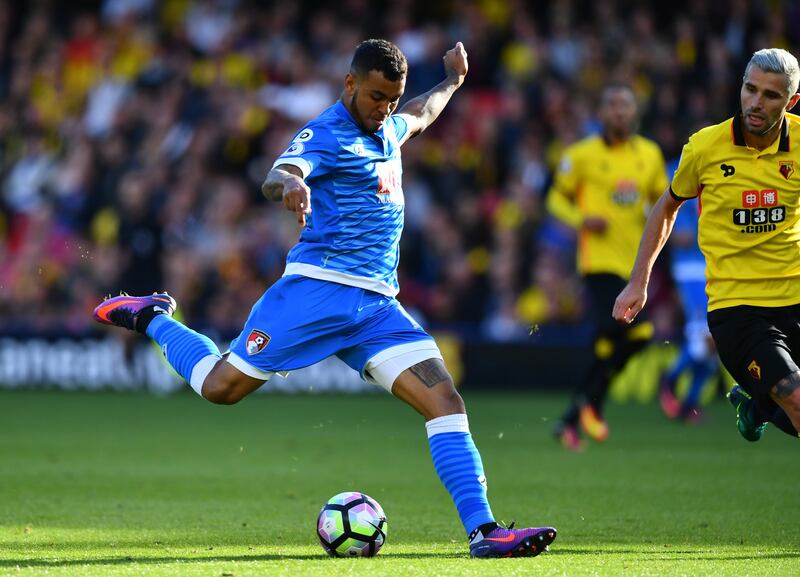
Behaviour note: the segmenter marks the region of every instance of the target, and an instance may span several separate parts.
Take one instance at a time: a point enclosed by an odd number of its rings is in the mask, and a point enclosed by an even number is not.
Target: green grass
[[[721,400],[710,407],[704,424],[688,428],[665,421],[655,405],[612,405],[608,411],[612,434],[605,446],[593,445],[583,455],[564,452],[549,437],[552,419],[562,409],[566,398],[516,394],[466,394],[473,432],[486,466],[493,509],[499,519],[524,525],[553,524],[560,532],[551,552],[533,559],[471,560],[453,504],[435,476],[429,456],[423,422],[411,409],[385,395],[351,396],[255,396],[234,407],[213,406],[188,393],[161,399],[140,394],[0,392],[0,575],[160,576],[385,575],[433,576],[540,575],[756,576],[800,574],[799,443],[771,428],[760,443],[748,444],[736,434],[732,409]],[[325,557],[314,536],[315,517],[324,500],[343,490],[361,490],[382,503],[389,521],[387,546],[374,559],[332,559]]]

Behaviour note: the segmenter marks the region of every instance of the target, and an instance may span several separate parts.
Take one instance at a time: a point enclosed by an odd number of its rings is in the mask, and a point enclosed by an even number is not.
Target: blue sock
[[[219,349],[211,339],[189,328],[166,314],[160,314],[155,316],[148,326],[146,331],[148,336],[161,346],[162,352],[169,363],[191,386],[196,392],[202,396],[202,383],[221,357]]]
[[[455,414],[433,419],[426,424],[431,452],[436,471],[454,501],[463,525],[468,536],[475,528],[495,521],[487,499],[487,489],[482,462],[469,430],[466,414]]]
[[[703,388],[706,382],[716,368],[713,360],[707,359],[692,362],[692,380],[687,394],[683,402],[683,406],[689,408],[693,408],[698,406]]]
[[[690,353],[687,344],[684,344],[681,348],[678,357],[673,365],[666,375],[667,380],[673,388],[680,376],[688,367],[692,361]]]

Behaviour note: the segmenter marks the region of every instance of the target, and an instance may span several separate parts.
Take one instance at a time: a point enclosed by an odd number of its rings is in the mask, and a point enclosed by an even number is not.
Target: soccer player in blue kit
[[[140,297],[123,295],[103,301],[95,310],[95,320],[144,333],[160,345],[168,361],[196,392],[213,403],[233,404],[257,389],[274,374],[299,369],[335,354],[369,382],[376,383],[417,410],[424,417],[435,470],[454,501],[469,540],[472,557],[500,557],[538,555],[557,537],[554,527],[516,529],[498,526],[489,505],[482,461],[471,436],[463,400],[455,388],[436,343],[394,298],[399,290],[396,272],[404,212],[400,146],[422,132],[436,119],[465,78],[468,69],[467,54],[460,41],[442,57],[447,78],[427,92],[408,101],[397,114],[393,114],[404,92],[407,70],[406,58],[392,42],[372,39],[358,45],[339,100],[304,126],[275,162],[262,187],[263,194],[294,212],[303,229],[298,243],[289,251],[284,276],[267,290],[252,309],[243,330],[223,355],[212,341],[172,318],[176,303],[166,292]]]

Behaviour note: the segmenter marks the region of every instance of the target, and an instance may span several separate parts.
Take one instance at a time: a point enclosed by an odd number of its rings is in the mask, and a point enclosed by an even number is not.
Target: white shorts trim
[[[405,370],[423,361],[434,358],[444,360],[434,340],[425,339],[388,348],[378,353],[368,360],[364,368],[363,377],[368,382],[379,385],[391,393],[392,386],[399,375]]]
[[[327,269],[306,263],[293,262],[287,263],[283,276],[298,275],[364,289],[391,297],[395,297],[399,290],[380,280],[352,275],[338,271]]]
[[[243,373],[253,378],[268,381],[275,372],[268,371],[264,371],[248,363],[239,356],[232,352],[228,352],[226,359],[227,362]]]

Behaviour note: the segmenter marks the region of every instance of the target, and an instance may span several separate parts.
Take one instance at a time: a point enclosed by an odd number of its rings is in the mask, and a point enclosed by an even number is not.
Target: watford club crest
[[[748,366],[747,369],[752,378],[759,381],[761,380],[761,368],[758,363],[753,359]]]
[[[261,352],[268,344],[271,339],[271,337],[265,333],[259,330],[253,329],[247,338],[246,344],[246,348],[248,355],[254,355]]]
[[[788,180],[794,172],[794,161],[779,161],[779,171],[784,178]]]

